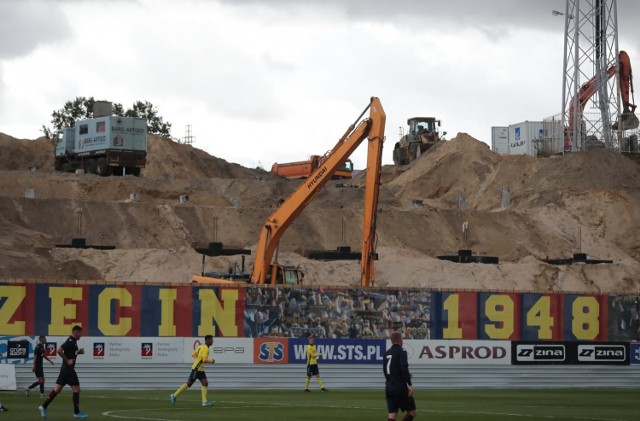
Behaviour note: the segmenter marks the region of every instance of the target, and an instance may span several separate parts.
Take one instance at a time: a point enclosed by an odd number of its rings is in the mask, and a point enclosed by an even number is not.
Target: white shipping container
[[[509,154],[509,126],[491,126],[491,148],[493,152],[500,154]]]
[[[544,138],[544,127],[542,121],[525,121],[525,122],[509,125],[509,155],[522,155],[537,156],[537,144]]]

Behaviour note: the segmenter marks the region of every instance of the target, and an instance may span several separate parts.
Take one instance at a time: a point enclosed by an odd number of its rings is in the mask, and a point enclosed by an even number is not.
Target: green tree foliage
[[[82,97],[77,97],[73,100],[67,101],[62,108],[53,112],[51,122],[53,126],[53,130],[43,124],[41,131],[43,132],[46,137],[51,138],[54,132],[65,127],[74,127],[76,121],[91,118],[93,118],[93,108],[96,101],[93,97],[88,98]],[[171,123],[163,121],[163,117],[159,115],[157,108],[147,101],[136,101],[131,108],[125,110],[121,103],[112,103],[112,111],[114,115],[129,117],[146,118],[148,126],[148,133],[166,137],[170,137]]]
[[[131,117],[146,118],[148,123],[148,133],[157,134],[166,137],[170,137],[170,132],[171,124],[167,122],[165,123],[155,107],[149,101],[136,101],[131,109],[126,110],[124,114],[125,117]]]

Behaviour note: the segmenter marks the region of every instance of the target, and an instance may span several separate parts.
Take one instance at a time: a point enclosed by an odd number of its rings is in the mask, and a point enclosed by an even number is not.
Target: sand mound
[[[539,159],[523,156],[499,156],[491,152],[485,143],[461,132],[454,139],[438,144],[407,167],[383,166],[377,229],[379,259],[376,263],[376,285],[491,289],[640,292],[640,170],[640,166],[624,156],[605,150]],[[0,231],[4,236],[0,248],[0,277],[14,279],[104,279],[110,281],[148,281],[184,283],[201,270],[202,258],[193,248],[215,240],[238,247],[255,249],[261,225],[278,204],[296,188],[300,181],[285,180],[265,171],[241,167],[210,155],[194,147],[155,136],[149,136],[148,164],[140,177],[107,177],[56,173],[52,170],[53,146],[47,139],[19,140],[0,133]],[[358,261],[320,262],[301,257],[304,250],[333,249],[342,244],[360,250],[364,171],[358,173],[347,188],[338,188],[339,182],[330,182],[288,229],[280,243],[279,262],[300,266],[308,284],[358,285],[360,269]],[[457,264],[436,259],[439,255],[455,253],[464,247],[476,253],[500,258],[500,265]],[[613,260],[614,264],[558,266],[542,263],[545,258],[567,258],[580,250],[595,258]],[[227,270],[241,262],[238,256],[205,259],[206,270]],[[115,250],[59,248],[77,237],[86,238],[88,245],[115,245]],[[463,221],[469,224],[466,241],[462,232]],[[246,267],[251,269],[253,257],[247,258]]]

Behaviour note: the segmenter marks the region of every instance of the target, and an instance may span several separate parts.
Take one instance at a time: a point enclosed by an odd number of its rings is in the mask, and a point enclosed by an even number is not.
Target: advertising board
[[[17,390],[16,375],[15,369],[15,365],[11,364],[0,364],[0,390],[13,390],[13,391]]]
[[[348,339],[344,340],[328,339],[323,339],[319,338],[315,340],[316,350],[320,355],[319,362],[330,364],[381,364],[386,350],[384,340],[354,340]],[[306,347],[308,343],[306,338],[289,339],[290,352],[289,350],[289,363],[306,363]]]
[[[525,342],[513,341],[512,345],[512,361],[513,365],[530,364],[560,364],[583,365],[630,365],[629,344],[620,342]]]
[[[477,365],[511,365],[511,346],[509,341],[488,341],[432,340],[407,340],[403,342],[403,347],[407,352],[410,365],[443,365],[454,364]],[[390,342],[386,343],[387,348],[391,346]]]

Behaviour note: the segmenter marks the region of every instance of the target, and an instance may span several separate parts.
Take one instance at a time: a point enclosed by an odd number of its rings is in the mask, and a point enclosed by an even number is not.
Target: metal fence
[[[579,135],[576,141],[577,150],[609,149],[628,154],[640,154],[640,129],[636,129],[623,131],[612,131],[604,135],[600,126],[582,124],[578,131]],[[565,129],[562,124],[562,114],[557,114],[543,119],[544,131],[544,138],[536,143],[537,156],[541,157],[561,153],[565,150],[564,144],[565,140]],[[591,113],[585,112],[583,115],[587,121],[597,121],[601,116],[597,113]]]

